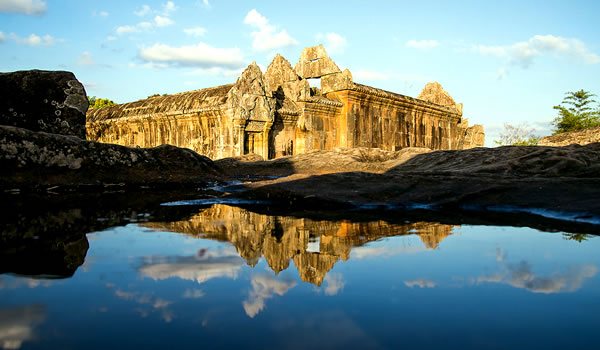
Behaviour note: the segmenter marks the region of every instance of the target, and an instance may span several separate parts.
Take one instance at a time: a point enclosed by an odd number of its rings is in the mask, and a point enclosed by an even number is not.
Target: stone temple
[[[484,137],[483,127],[479,125],[470,127],[462,115],[462,104],[458,104],[438,83],[428,83],[416,99],[354,82],[350,70],[341,71],[327,54],[323,45],[304,49],[295,68],[280,54],[275,57],[264,74],[255,63],[249,65],[234,84],[220,86],[170,95],[156,96],[143,100],[87,111],[87,139],[130,146],[150,147],[165,144],[169,144],[188,148],[213,159],[238,156],[254,153],[266,159],[299,154],[315,150],[329,150],[339,147],[369,147],[393,151],[408,147],[425,147],[436,150],[451,149],[464,149],[483,145]],[[320,88],[310,87],[308,79],[320,79]]]

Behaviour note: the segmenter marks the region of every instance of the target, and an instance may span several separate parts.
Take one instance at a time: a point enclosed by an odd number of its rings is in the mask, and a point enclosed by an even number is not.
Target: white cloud
[[[165,14],[167,16],[171,14],[172,12],[176,11],[178,7],[177,7],[173,1],[167,1],[163,6],[163,14]]]
[[[118,35],[151,31],[156,28],[160,28],[169,26],[175,23],[172,18],[169,17],[171,13],[177,10],[177,7],[173,1],[168,1],[162,5],[162,11],[155,11],[148,5],[144,5],[134,12],[134,14],[140,17],[144,17],[150,14],[154,13],[155,15],[152,21],[143,21],[133,25],[125,25],[117,27],[115,31]]]
[[[216,253],[210,252],[203,256],[155,258],[149,258],[144,265],[140,267],[139,272],[144,276],[149,277],[155,280],[162,280],[170,278],[179,278],[185,280],[195,281],[198,283],[202,283],[214,278],[218,278],[223,277],[232,278],[236,277],[243,264],[243,260],[235,253]]]
[[[91,66],[95,65],[95,61],[91,53],[87,51],[84,51],[80,56],[77,63],[80,65],[85,66]]]
[[[42,0],[0,0],[0,12],[19,13],[30,15],[40,15],[45,13],[47,9],[46,2]]]
[[[344,280],[342,275],[338,273],[330,273],[323,279],[327,285],[324,290],[324,294],[329,296],[333,296],[338,294],[344,288],[345,284]]]
[[[42,306],[34,305],[0,310],[0,348],[7,349],[20,349],[24,342],[36,339],[35,328],[45,320],[46,312]]]
[[[436,287],[436,283],[433,281],[425,279],[416,279],[414,280],[410,280],[404,281],[404,283],[407,287],[412,288],[416,287],[423,288],[432,288]]]
[[[150,6],[145,4],[138,9],[139,10],[134,11],[134,13],[136,16],[143,17],[151,13],[152,11]]]
[[[216,48],[204,43],[200,43],[193,45],[175,47],[164,44],[157,43],[149,47],[141,48],[138,54],[139,58],[148,63],[166,66],[173,66],[198,67],[207,69],[212,68],[227,68],[231,69],[240,68],[244,63],[243,56],[240,49],[236,48]]]
[[[6,35],[2,32],[0,32],[0,43],[4,42],[6,39]]]
[[[405,44],[406,47],[425,50],[428,49],[432,49],[439,46],[439,42],[436,40],[416,40],[412,39],[414,40],[408,40]]]
[[[145,317],[154,312],[158,312],[163,320],[168,323],[172,321],[174,317],[174,313],[168,308],[173,302],[146,293],[128,292],[117,288],[114,293],[117,298],[124,300],[131,301],[142,306],[138,311],[142,317]]]
[[[330,54],[340,53],[344,51],[346,46],[347,46],[347,42],[346,38],[337,33],[333,32],[330,32],[325,34],[321,33],[317,34],[316,37],[317,41],[324,41],[324,44],[327,50]]]
[[[186,289],[183,294],[182,297],[188,299],[198,299],[204,297],[205,294],[203,290],[199,289]]]
[[[105,11],[94,11],[92,14],[95,18],[96,16],[105,18],[109,16],[109,12]]]
[[[138,32],[141,31],[135,26],[127,25],[123,25],[125,26],[121,26],[117,27],[116,32],[119,36],[120,35],[131,33]]]
[[[203,36],[207,31],[205,28],[199,26],[197,27],[186,28],[183,30],[185,34],[192,36],[199,37]]]
[[[548,55],[563,56],[572,58],[588,64],[596,64],[600,63],[600,56],[590,51],[582,41],[572,38],[564,38],[559,36],[549,35],[535,35],[526,41],[518,42],[511,45],[501,46],[497,46],[477,45],[473,47],[474,51],[482,55],[499,57],[505,59],[509,65],[514,65],[525,69],[531,66],[536,58]]]
[[[478,284],[483,283],[500,283],[509,285],[516,288],[523,289],[536,293],[549,294],[571,292],[578,290],[586,280],[595,276],[599,269],[593,265],[588,265],[573,267],[563,272],[558,272],[548,276],[540,276],[533,272],[531,264],[526,261],[521,261],[517,263],[510,263],[506,261],[506,254],[499,250],[496,251],[496,260],[501,267],[501,271],[497,273],[477,277],[474,281]]]
[[[272,298],[275,294],[280,296],[284,295],[297,284],[293,281],[279,281],[272,277],[263,275],[252,276],[251,281],[252,289],[248,298],[248,299],[243,302],[243,307],[246,313],[250,318],[254,317],[264,309],[266,300]]]
[[[203,6],[207,8],[211,8],[211,4],[210,4],[209,0],[202,0],[202,2]]]
[[[297,40],[290,36],[285,29],[280,30],[275,26],[270,24],[268,19],[257,11],[256,9],[252,9],[245,17],[243,22],[256,29],[250,33],[253,39],[252,44],[253,49],[257,51],[268,51],[280,48],[296,45],[298,44]]]
[[[152,22],[146,21],[139,22],[135,25],[126,25],[120,26],[115,30],[116,34],[121,35],[133,33],[146,32],[150,31],[156,28],[166,27],[175,23],[171,18],[159,15],[156,15]]]
[[[51,46],[56,43],[56,39],[50,35],[47,34],[43,36],[40,36],[35,34],[31,34],[26,37],[21,37],[13,33],[10,34],[11,39],[20,44],[31,46]]]
[[[157,27],[165,27],[173,24],[174,22],[173,20],[167,17],[158,15],[154,17],[154,23],[156,26]]]

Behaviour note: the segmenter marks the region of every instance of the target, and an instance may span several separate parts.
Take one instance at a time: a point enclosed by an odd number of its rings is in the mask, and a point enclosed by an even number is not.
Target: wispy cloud
[[[510,263],[506,261],[506,255],[502,250],[498,250],[496,256],[496,261],[501,265],[501,271],[496,273],[480,276],[475,279],[476,284],[485,283],[500,283],[509,285],[516,288],[525,289],[535,293],[552,294],[557,293],[572,292],[580,289],[585,280],[595,276],[598,271],[597,267],[593,265],[585,265],[571,268],[563,272],[559,272],[546,276],[541,276],[533,272],[533,269],[530,263],[526,261],[521,261],[517,263]]]
[[[46,1],[40,0],[0,0],[0,12],[15,13],[19,13],[29,15],[40,15],[46,13],[47,9]]]
[[[408,40],[405,44],[406,47],[423,50],[431,49],[435,48],[439,46],[439,42],[436,40],[419,40],[411,39],[413,40]]]
[[[426,279],[413,279],[415,280],[410,280],[404,281],[405,286],[412,288],[416,287],[423,288],[432,288],[436,287],[436,283],[434,281]]]
[[[158,67],[197,67],[206,69],[211,68],[223,68],[234,69],[242,67],[244,62],[241,50],[237,48],[217,48],[204,43],[199,43],[194,45],[181,46],[177,47],[164,44],[155,44],[149,47],[141,48],[138,54],[139,58],[145,62],[154,64]]]
[[[25,37],[21,37],[15,33],[11,33],[10,38],[19,44],[31,46],[50,46],[54,45],[58,40],[52,36],[48,34],[41,36],[33,33]]]
[[[170,278],[177,278],[194,281],[202,283],[211,279],[222,277],[235,278],[243,264],[243,260],[234,252],[209,252],[203,256],[175,257],[149,257],[145,263],[140,267],[139,272],[144,276],[157,280],[162,280]]]
[[[207,31],[204,27],[196,26],[198,27],[194,27],[186,28],[182,31],[186,34],[190,36],[199,37],[204,36]]]
[[[92,66],[96,64],[96,63],[91,53],[87,51],[84,51],[79,57],[77,63],[82,66]]]
[[[251,289],[248,299],[243,302],[243,307],[247,315],[251,318],[255,317],[259,313],[265,308],[265,301],[271,298],[275,295],[283,296],[285,294],[297,284],[293,281],[281,281],[266,275],[256,275],[251,278],[252,291]]]
[[[115,33],[119,35],[131,34],[132,33],[148,32],[158,28],[166,27],[175,24],[175,21],[170,17],[172,13],[176,11],[178,8],[173,1],[167,1],[164,5],[163,3],[161,10],[154,10],[148,5],[143,5],[134,12],[135,16],[144,17],[154,14],[151,20],[149,19],[133,25],[123,25],[119,26],[115,29]]]
[[[6,35],[2,32],[0,32],[0,43],[4,42],[5,40],[6,42]]]
[[[186,289],[183,294],[182,297],[186,299],[198,299],[204,297],[205,295],[204,291],[200,289]]]
[[[149,5],[145,4],[143,5],[135,11],[134,12],[135,15],[141,17],[143,17],[151,13],[152,11],[151,7]]]
[[[345,284],[342,274],[338,273],[329,273],[324,279],[326,286],[324,290],[324,294],[328,296],[333,296],[338,294],[344,288]]]
[[[324,43],[324,47],[325,46],[329,54],[342,53],[345,49],[347,45],[347,39],[341,35],[334,32],[324,33],[320,33],[316,35],[316,40]]]
[[[95,17],[100,17],[105,18],[109,16],[109,12],[105,11],[95,11],[91,14]]]
[[[290,36],[290,34],[284,29],[279,30],[276,26],[270,24],[268,19],[257,11],[256,9],[252,9],[245,17],[243,22],[255,29],[250,34],[253,39],[252,46],[254,50],[262,52],[295,45],[299,44],[297,40]]]
[[[24,342],[32,340],[36,338],[36,333],[35,328],[45,320],[46,314],[44,307],[37,305],[30,305],[6,309],[0,309],[0,346],[4,349],[17,349],[21,348]]]
[[[527,40],[508,45],[497,46],[483,45],[476,45],[472,47],[473,51],[482,55],[496,57],[505,60],[508,66],[516,66],[525,69],[531,67],[538,58],[549,55],[567,57],[588,64],[596,64],[600,63],[600,56],[590,51],[586,45],[581,40],[573,38],[567,38],[551,35],[535,35]],[[503,67],[498,72],[498,78],[504,78],[508,73],[508,67]]]
[[[163,320],[168,323],[172,321],[174,317],[174,313],[168,308],[173,302],[168,300],[157,297],[147,293],[130,292],[119,289],[116,289],[114,293],[117,298],[124,300],[131,301],[137,304],[148,307],[145,309],[139,309],[138,311],[143,318],[155,311],[158,312]]]

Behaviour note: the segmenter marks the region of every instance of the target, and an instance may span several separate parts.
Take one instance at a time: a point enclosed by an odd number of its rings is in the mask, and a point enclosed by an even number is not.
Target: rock
[[[286,176],[294,174],[304,174],[309,175],[357,171],[375,173],[382,173],[408,160],[417,155],[432,152],[426,148],[409,147],[398,151],[390,151],[374,148],[337,148],[331,151],[313,151],[308,153],[265,161],[250,157],[240,157],[226,158],[215,161],[215,164],[223,170],[228,176]]]
[[[597,127],[578,131],[561,133],[556,135],[548,136],[541,139],[538,144],[544,146],[564,146],[574,144],[584,145],[597,142],[600,142],[600,127]]]
[[[481,147],[484,145],[485,135],[484,129],[482,125],[474,125],[465,129],[465,134],[462,147],[459,149],[468,149],[476,147]],[[464,124],[468,125],[467,123]]]
[[[179,186],[206,183],[220,178],[220,174],[211,160],[190,150],[167,145],[146,149],[84,141],[76,137],[36,132],[25,129],[7,126],[0,126],[0,189],[44,189],[56,186],[67,188],[76,188],[87,187],[101,189],[106,186],[118,184],[125,186]]]
[[[319,46],[308,47],[303,50],[299,60],[295,67],[295,70],[298,75],[305,79],[316,78],[320,78],[327,75],[342,72],[335,63],[328,55],[323,45],[317,45]]]
[[[88,101],[84,87],[71,72],[31,70],[6,73],[0,73],[0,119],[0,125],[15,126],[35,131],[42,131],[50,133],[75,136],[85,140],[85,133],[86,112],[88,108]]]
[[[357,171],[319,175],[298,173],[296,164],[291,164],[289,176],[276,179],[256,182],[248,185],[249,190],[243,194],[244,198],[278,200],[295,208],[355,208],[387,208],[391,210],[411,209],[413,205],[440,210],[515,210],[569,218],[583,222],[600,222],[600,143],[585,146],[549,147],[510,146],[491,149],[479,148],[461,151],[438,151],[415,155],[389,169],[384,173]]]

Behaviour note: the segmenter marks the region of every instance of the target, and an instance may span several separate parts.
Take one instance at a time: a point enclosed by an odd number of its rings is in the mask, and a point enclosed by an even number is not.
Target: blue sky
[[[540,134],[548,134],[555,111],[551,107],[561,102],[565,92],[584,89],[600,95],[600,2],[594,1],[382,1],[267,1],[197,0],[182,1],[0,0],[0,71],[31,69],[72,70],[86,87],[88,94],[123,102],[140,99],[156,93],[173,93],[233,82],[240,70],[253,61],[265,68],[276,53],[281,53],[295,64],[303,47],[323,43],[340,67],[350,69],[355,81],[415,97],[428,81],[439,81],[457,102],[464,102],[464,114],[472,124],[478,123],[486,126],[486,144],[490,145],[504,123],[527,123]]]

